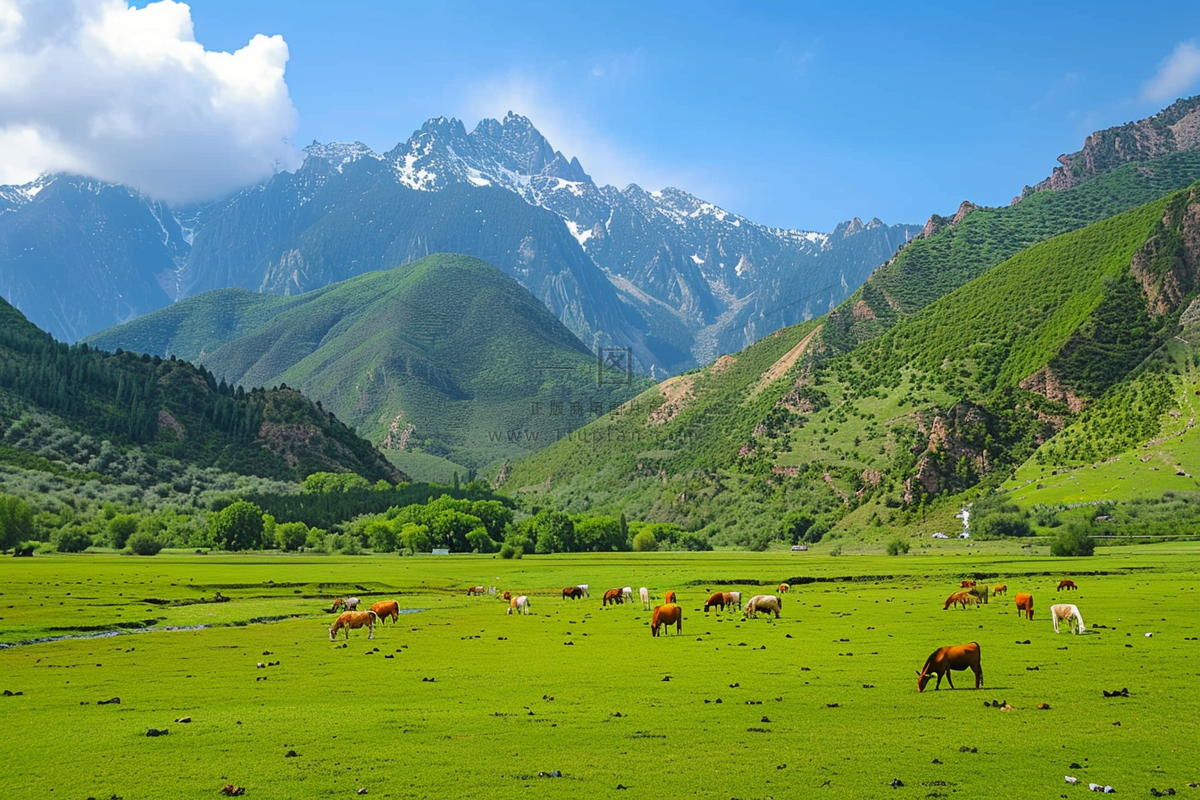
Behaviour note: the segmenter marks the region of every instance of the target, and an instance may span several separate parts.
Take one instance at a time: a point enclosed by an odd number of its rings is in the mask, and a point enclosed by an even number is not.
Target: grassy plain
[[[900,557],[775,553],[682,553],[531,557],[510,561],[477,556],[411,558],[164,554],[150,559],[89,554],[0,560],[0,650],[0,690],[22,693],[1,697],[0,797],[211,798],[228,782],[246,788],[246,798],[355,797],[432,798],[1019,797],[1084,796],[1088,781],[1112,785],[1123,795],[1147,796],[1151,787],[1200,798],[1200,700],[1196,684],[1200,651],[1200,547],[1171,544],[1107,549],[1087,560],[975,551]],[[330,644],[328,600],[345,592],[373,600],[395,597],[412,612],[368,638],[363,630]],[[976,691],[969,673],[956,674],[957,690],[916,692],[914,672],[937,646],[968,641],[980,642],[986,688]],[[641,605],[601,608],[602,590],[624,585],[677,590],[685,610],[682,635],[652,638]],[[699,610],[709,589],[769,590],[792,576],[816,580],[791,588],[778,621]],[[1009,585],[1009,595],[977,610],[941,610],[944,597],[970,573]],[[464,587],[476,582],[531,595],[531,616],[508,616],[500,600],[465,597]],[[1083,636],[1054,635],[1047,608],[1059,599],[1079,604],[1089,629]],[[22,644],[38,638],[112,631],[121,625],[150,624],[145,633]],[[1015,591],[1033,591],[1037,618],[1026,622],[1012,611]],[[559,588],[590,582],[591,599],[563,602]],[[1067,598],[1054,595],[1062,576],[1074,577],[1081,589]],[[1102,691],[1123,688],[1130,697],[1104,699]],[[148,728],[168,729],[167,735],[149,739]],[[1007,700],[1013,711],[984,705]]]

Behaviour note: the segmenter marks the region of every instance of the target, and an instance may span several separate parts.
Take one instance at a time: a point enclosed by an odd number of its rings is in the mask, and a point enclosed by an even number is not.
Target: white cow
[[[517,613],[527,615],[529,612],[529,601],[528,597],[524,595],[520,595],[511,598],[507,614],[513,614],[515,609]]]
[[[1067,620],[1069,625],[1073,633],[1081,633],[1085,632],[1084,622],[1077,606],[1070,604],[1056,604],[1051,606],[1051,611],[1054,629],[1056,634],[1060,632],[1059,627],[1060,620]]]
[[[648,587],[641,587],[639,590],[639,597],[645,610],[650,610],[650,599]]]
[[[744,615],[748,618],[755,618],[757,611],[774,612],[776,618],[779,618],[781,609],[781,601],[776,595],[756,595],[747,602],[744,611]]]
[[[577,588],[581,589],[583,593],[583,597],[590,597],[589,586],[588,584],[580,584]]]
[[[632,602],[633,592],[632,587],[623,587],[621,591],[622,595],[622,602]]]
[[[726,593],[732,597],[733,602],[740,611],[741,609],[741,591],[731,591],[731,592]]]

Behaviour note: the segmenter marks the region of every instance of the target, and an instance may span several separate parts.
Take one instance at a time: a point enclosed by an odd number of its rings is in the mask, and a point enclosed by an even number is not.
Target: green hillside
[[[24,468],[63,474],[94,456],[102,465],[133,449],[149,457],[162,457],[197,467],[294,481],[316,471],[355,472],[371,480],[397,481],[403,477],[375,448],[298,392],[284,388],[245,392],[184,361],[62,344],[28,322],[18,310],[0,300],[0,426],[5,444],[0,460]],[[33,455],[47,443],[56,458]]]
[[[956,225],[947,218],[935,217],[927,228],[937,231],[908,243],[838,308],[839,314],[823,331],[821,343],[840,353],[882,333],[896,323],[1032,245],[1081,228],[1156,199],[1200,179],[1200,150],[1190,150],[1120,167],[1066,190],[1035,192],[1010,207],[978,208],[965,214]]]
[[[437,478],[525,454],[616,408],[634,392],[619,372],[606,373],[602,384],[596,356],[523,287],[486,262],[465,256],[438,254],[392,270],[369,273],[301,295],[283,297],[228,290],[207,293],[93,337],[94,344],[191,358],[232,384],[247,387],[284,384],[298,388],[356,428],[414,476]]]
[[[1163,396],[1187,399],[1193,354],[1179,319],[1200,288],[1200,201],[1192,188],[1027,248],[839,357],[817,352],[816,340],[846,312],[783,331],[698,372],[675,378],[642,395],[620,420],[606,420],[515,465],[508,479],[535,503],[547,501],[577,509],[622,510],[703,530],[718,542],[763,546],[774,538],[814,540],[831,527],[837,535],[900,526],[913,531],[956,524],[949,517],[962,504],[997,486],[1036,453],[1046,473],[1059,462],[1084,463],[1109,458],[1161,436],[1173,407]],[[1179,444],[1174,463],[1186,474],[1200,469],[1187,447]],[[820,325],[813,344],[778,361]]]

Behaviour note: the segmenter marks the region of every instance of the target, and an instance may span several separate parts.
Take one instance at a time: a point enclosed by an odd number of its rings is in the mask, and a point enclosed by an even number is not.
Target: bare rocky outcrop
[[[943,230],[957,226],[971,213],[979,209],[981,207],[964,199],[953,217],[947,217],[935,214],[931,215],[921,232],[915,235],[912,239],[928,238]]]
[[[1054,168],[1050,176],[1033,186],[1026,186],[1013,203],[1040,191],[1069,189],[1101,173],[1114,170],[1126,164],[1150,160],[1170,153],[1200,148],[1200,96],[1178,101],[1162,111],[1148,118],[1095,132],[1087,137],[1081,150],[1073,153],[1060,155],[1057,159],[1061,165]]]
[[[1130,271],[1138,281],[1147,300],[1147,310],[1151,317],[1172,312],[1180,307],[1184,299],[1195,291],[1200,280],[1200,192],[1193,188],[1182,207],[1176,203],[1169,205],[1161,221],[1161,228],[1133,255]]]
[[[1084,400],[1068,388],[1062,386],[1059,380],[1048,366],[1040,369],[1020,382],[1020,388],[1040,395],[1054,402],[1060,403],[1068,407],[1072,413],[1078,413],[1084,406]]]

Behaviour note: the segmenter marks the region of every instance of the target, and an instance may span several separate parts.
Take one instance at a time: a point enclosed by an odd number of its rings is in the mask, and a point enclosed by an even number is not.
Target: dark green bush
[[[887,546],[887,554],[893,556],[907,554],[910,549],[910,545],[909,540],[897,537],[889,542]]]
[[[61,528],[51,535],[51,540],[58,552],[71,553],[82,552],[93,544],[92,536],[79,528]]]
[[[163,549],[163,542],[156,536],[147,532],[139,531],[131,535],[128,539],[126,546],[128,551],[135,555],[148,556],[152,556],[157,554]]]
[[[1086,525],[1076,523],[1069,526],[1058,535],[1051,543],[1051,554],[1060,557],[1068,557],[1089,556],[1093,555],[1096,544],[1094,539],[1090,536]]]

